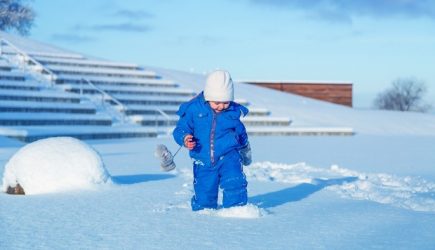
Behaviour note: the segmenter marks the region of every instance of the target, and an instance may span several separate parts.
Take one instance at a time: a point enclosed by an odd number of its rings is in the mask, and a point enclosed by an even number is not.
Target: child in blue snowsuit
[[[246,130],[240,118],[248,113],[248,109],[241,105],[234,102],[234,88],[229,72],[219,70],[211,73],[207,78],[204,91],[190,101],[181,105],[177,113],[180,117],[172,136],[178,144],[187,147],[190,151],[190,156],[193,160],[194,186],[195,193],[191,200],[192,211],[196,211],[207,208],[216,209],[218,196],[219,186],[223,189],[223,207],[244,206],[247,202],[247,183],[242,164],[249,165],[251,161],[251,153]]]

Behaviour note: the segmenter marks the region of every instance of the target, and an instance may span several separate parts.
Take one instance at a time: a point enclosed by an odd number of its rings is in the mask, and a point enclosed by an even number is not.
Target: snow
[[[56,103],[55,107],[52,103],[48,102],[26,101],[12,101],[2,100],[0,104],[0,107],[4,107],[25,108],[50,108],[57,109],[55,108],[70,109],[74,110],[76,109],[89,110],[93,110],[95,109],[95,105],[94,105],[89,102],[88,103],[83,101],[79,103]]]
[[[2,90],[2,95],[13,96],[20,97],[24,96],[35,97],[60,98],[76,100],[80,100],[81,96],[78,94],[73,93],[69,92],[61,92],[54,90],[48,90],[48,89],[41,92],[39,91],[16,90],[3,89]]]
[[[246,170],[248,176],[252,179],[275,182],[318,186],[323,188],[327,187],[331,190],[338,193],[342,197],[360,200],[367,200],[384,204],[388,204],[399,207],[416,211],[420,211],[435,212],[435,182],[431,182],[417,177],[400,177],[383,173],[362,173],[332,165],[329,169],[315,168],[304,163],[290,164],[284,164],[268,162],[257,162]]]
[[[115,86],[108,84],[98,84],[98,88],[105,90],[103,91],[124,92],[129,92],[140,95],[144,94],[144,92],[147,93],[156,95],[171,94],[180,94],[191,95],[195,93],[191,90],[187,89],[170,88],[152,87],[148,87],[145,89],[142,87],[131,87],[125,86],[120,89],[119,86]],[[71,85],[73,84],[64,84],[63,83],[62,88],[67,90],[77,88],[75,89],[81,88],[84,90],[94,90],[92,86],[87,85],[81,86],[77,86],[77,84]]]
[[[68,147],[69,143],[63,143],[55,149],[69,148],[65,154],[75,155],[70,159],[58,160],[60,166],[76,161],[85,161],[87,153],[99,156],[107,178],[107,182],[89,181],[90,189],[63,190],[57,187],[53,192],[36,195],[14,196],[0,193],[0,249],[241,249],[435,249],[435,233],[435,114],[426,114],[354,109],[240,83],[236,85],[236,98],[248,100],[253,106],[269,110],[275,117],[289,117],[292,121],[291,129],[306,131],[312,129],[333,130],[337,128],[352,132],[354,136],[250,136],[254,164],[244,168],[248,181],[249,204],[245,207],[191,212],[190,199],[193,193],[191,161],[184,148],[175,156],[176,169],[168,173],[161,172],[159,162],[153,155],[156,145],[164,144],[174,153],[178,147],[170,137],[128,139],[80,142],[87,150],[76,152]],[[151,67],[163,80],[142,80],[178,84],[183,88],[192,89],[196,92],[201,91],[205,76]],[[29,146],[0,136],[0,173],[8,173],[11,159]],[[53,161],[47,161],[54,154],[40,153],[43,149],[38,146],[34,148],[37,153],[30,163],[46,162],[52,165]],[[17,175],[45,175],[40,167]],[[47,133],[55,129],[51,127],[39,127],[30,132]],[[44,50],[44,45],[28,45],[27,51]],[[62,54],[60,50],[46,48],[45,53]],[[15,182],[9,178],[1,181],[3,186]],[[73,126],[77,132],[88,128]],[[57,126],[57,130],[67,130],[66,126]],[[67,170],[48,173],[65,174]]]
[[[199,215],[200,214],[215,216],[227,218],[233,218],[252,219],[259,218],[265,214],[266,212],[262,209],[252,204],[248,204],[245,206],[240,206],[223,209],[217,209],[219,210],[211,209],[205,209],[201,211],[199,211]]]
[[[4,249],[24,249],[31,245],[36,249],[96,248],[101,249],[205,249],[375,249],[433,249],[435,228],[434,193],[435,174],[433,168],[435,143],[434,137],[377,135],[358,135],[347,137],[266,137],[254,136],[250,137],[254,163],[245,169],[248,180],[249,203],[248,207],[204,211],[196,213],[191,211],[189,202],[193,192],[191,162],[184,148],[175,157],[177,170],[167,173],[161,172],[159,162],[153,155],[156,144],[165,144],[174,153],[177,147],[171,138],[153,138],[93,141],[87,141],[100,155],[115,184],[90,192],[86,190],[80,191],[24,196],[12,196],[0,193],[0,231],[0,246]],[[19,146],[10,146],[3,149],[0,160],[0,170]]]
[[[111,117],[105,113],[89,114],[68,114],[44,112],[33,113],[13,112],[9,112],[7,113],[0,113],[0,120],[4,119],[23,120],[42,120],[46,121],[55,120],[70,120],[68,119],[77,120],[82,120],[89,121],[87,120],[95,121],[99,120],[104,121],[111,121]]]
[[[152,78],[156,76],[155,72],[151,71],[144,70],[128,69],[104,68],[101,67],[99,68],[86,67],[76,66],[50,65],[47,65],[49,69],[55,72],[60,72],[68,74],[69,73],[83,74],[100,75],[120,75],[129,77]]]
[[[55,136],[63,133],[72,136],[76,135],[91,134],[128,134],[128,133],[141,135],[146,134],[165,133],[170,132],[165,130],[165,128],[147,127],[143,127],[134,125],[130,126],[121,126],[117,127],[103,126],[75,125],[74,126],[68,125],[63,126],[55,125],[42,125],[40,126],[24,126],[4,127],[0,127],[0,134],[7,135],[13,137],[38,136]]]
[[[70,59],[62,58],[49,57],[39,56],[33,56],[37,61],[41,61],[45,64],[57,64],[61,63],[73,65],[88,66],[97,66],[102,67],[100,66],[119,68],[137,68],[140,67],[136,64],[121,62],[115,62],[99,60],[82,60],[85,58],[74,59],[76,58],[68,58]]]
[[[98,153],[85,143],[70,137],[55,137],[41,140],[28,144],[15,153],[6,164],[3,176],[3,183],[2,190],[6,191],[8,187],[14,187],[19,183],[27,195],[54,193],[85,189],[94,189],[100,185],[110,182],[110,177],[104,166],[104,164]]]
[[[117,84],[122,83],[127,83],[135,85],[150,85],[150,84],[158,86],[167,87],[172,87],[176,84],[173,81],[169,80],[157,79],[137,78],[129,77],[101,76],[97,76],[87,75],[86,78],[87,79],[92,82],[98,82],[113,83]],[[57,74],[57,79],[60,79],[68,81],[70,80],[77,81],[82,81],[83,77],[84,76],[72,74]]]

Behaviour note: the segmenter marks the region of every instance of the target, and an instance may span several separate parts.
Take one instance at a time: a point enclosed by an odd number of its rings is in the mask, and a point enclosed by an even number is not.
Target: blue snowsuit
[[[184,137],[189,134],[193,135],[196,145],[194,149],[190,151],[190,156],[193,160],[194,186],[195,195],[192,197],[191,204],[194,211],[206,208],[217,208],[217,204],[219,185],[223,190],[223,207],[241,206],[247,204],[247,184],[240,158],[239,149],[248,143],[248,137],[244,126],[240,119],[241,115],[247,115],[248,109],[241,105],[231,101],[229,107],[224,111],[217,113],[211,109],[210,104],[204,99],[203,92],[190,101],[181,105],[177,113],[180,118],[173,132],[173,136],[176,142],[180,145],[184,145]]]

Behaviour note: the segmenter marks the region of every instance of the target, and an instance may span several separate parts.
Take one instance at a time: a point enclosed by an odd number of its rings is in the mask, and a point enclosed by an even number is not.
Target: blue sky
[[[230,71],[234,79],[277,80],[349,81],[354,83],[354,107],[369,107],[377,93],[389,87],[392,81],[400,77],[413,77],[426,82],[429,90],[426,100],[435,105],[435,1],[427,0],[232,0],[183,0],[89,0],[85,1],[69,0],[36,0],[28,2],[38,13],[30,37],[34,39],[88,55],[106,59],[201,73],[208,72],[217,68],[223,68]]]

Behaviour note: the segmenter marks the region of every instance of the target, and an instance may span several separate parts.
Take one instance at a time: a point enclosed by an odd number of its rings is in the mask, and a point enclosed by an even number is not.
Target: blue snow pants
[[[192,210],[195,211],[205,209],[205,208],[216,209],[218,197],[219,187],[223,188],[223,207],[226,208],[236,206],[242,206],[247,204],[247,182],[240,159],[240,155],[237,151],[233,151],[222,157],[212,166],[205,165],[200,162],[194,162],[193,168],[194,178],[194,189],[195,193],[191,201]]]

